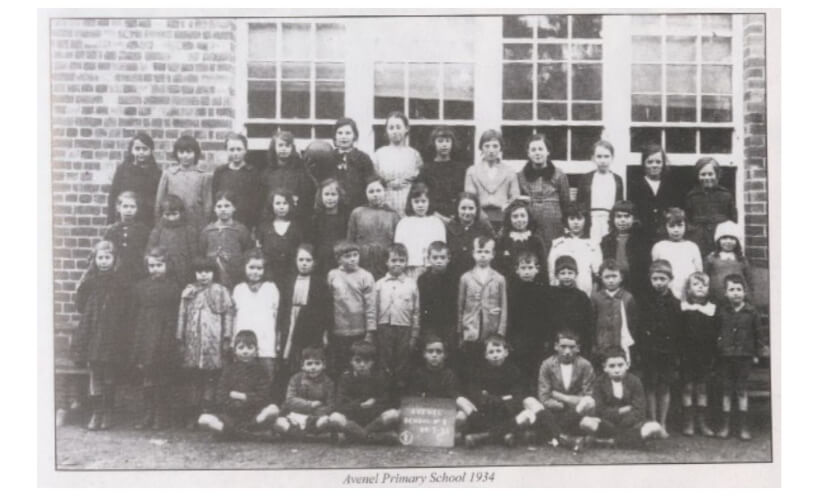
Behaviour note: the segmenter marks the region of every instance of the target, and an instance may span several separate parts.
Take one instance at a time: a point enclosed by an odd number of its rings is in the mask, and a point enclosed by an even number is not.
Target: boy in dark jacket
[[[198,420],[199,425],[206,427],[225,437],[245,437],[257,432],[277,418],[279,411],[277,405],[271,403],[272,386],[267,371],[258,360],[258,347],[255,332],[248,330],[241,330],[235,337],[233,347],[236,360],[227,365],[220,378],[216,392],[214,413],[203,413]]]
[[[566,255],[557,258],[555,262],[555,274],[559,286],[549,287],[547,301],[551,329],[570,329],[574,331],[579,339],[580,348],[585,356],[589,358],[593,340],[593,331],[592,310],[589,297],[581,290],[576,287],[576,278],[578,273],[576,261],[573,257]]]
[[[505,337],[498,334],[491,334],[484,340],[485,360],[473,368],[468,385],[468,398],[476,407],[474,411],[467,413],[466,428],[471,433],[465,436],[466,447],[474,447],[483,442],[502,440],[509,448],[515,444],[515,433],[535,422],[535,413],[525,407],[537,401],[527,396],[525,387],[528,383],[523,380],[520,370],[508,360],[509,350]]]
[[[723,386],[722,408],[723,416],[721,428],[717,432],[717,436],[724,439],[730,436],[729,420],[731,409],[731,398],[734,393],[737,397],[739,414],[738,416],[741,440],[748,440],[752,439],[747,422],[748,403],[747,382],[752,365],[758,361],[758,357],[764,347],[762,325],[759,313],[745,301],[747,284],[742,276],[734,274],[725,277],[725,297],[728,303],[719,310],[720,329],[717,340],[718,362],[719,375]]]
[[[628,364],[625,351],[620,347],[609,347],[604,353],[603,375],[594,383],[593,396],[595,407],[595,416],[585,416],[580,423],[580,427],[586,432],[598,438],[612,438],[615,445],[623,447],[638,445],[645,439],[663,436],[664,429],[656,422],[645,420],[645,396],[642,384],[638,377],[628,372]]]
[[[652,239],[645,234],[640,224],[636,223],[635,214],[635,206],[629,201],[617,201],[611,211],[611,226],[608,234],[601,239],[600,244],[603,259],[612,259],[617,261],[622,271],[622,286],[638,299],[650,293],[650,287],[648,281],[647,271],[652,245]]]
[[[383,371],[374,367],[376,352],[375,345],[362,340],[351,345],[351,354],[350,369],[344,372],[338,380],[335,411],[330,415],[330,423],[340,432],[339,438],[342,442],[345,434],[357,441],[398,441],[394,432],[381,432],[395,426],[400,417],[398,411],[390,408],[389,395],[389,379]]]
[[[434,241],[429,246],[428,251],[429,269],[419,276],[417,283],[419,291],[421,338],[431,335],[441,336],[448,350],[453,350],[457,343],[457,337],[455,332],[457,328],[457,306],[452,303],[457,300],[459,276],[454,274],[450,266],[450,256],[449,249],[446,244],[440,241]]]
[[[649,275],[653,291],[650,297],[645,299],[640,311],[640,331],[636,340],[640,355],[647,396],[649,419],[658,421],[663,429],[662,437],[667,437],[666,421],[670,403],[670,386],[673,380],[678,358],[678,346],[681,333],[682,314],[680,303],[669,288],[673,275],[671,264],[661,258],[650,264]]]

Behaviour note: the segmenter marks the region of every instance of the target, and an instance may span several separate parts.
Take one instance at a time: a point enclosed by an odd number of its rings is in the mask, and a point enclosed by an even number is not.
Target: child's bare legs
[[[657,385],[656,394],[658,402],[658,418],[657,420],[665,432],[663,437],[667,437],[667,430],[666,425],[667,417],[670,405],[670,392],[669,385],[665,383],[661,383]]]
[[[682,398],[683,424],[682,431],[683,435],[690,436],[694,435],[695,431],[694,427],[693,402],[694,386],[692,382],[685,382],[682,392]]]
[[[739,437],[743,440],[751,440],[752,436],[749,429],[748,420],[748,408],[749,404],[748,395],[746,389],[740,389],[737,394],[740,430]]]
[[[708,403],[707,388],[705,383],[696,384],[696,426],[700,433],[706,437],[710,437],[714,436],[714,433],[709,426],[707,421],[708,413]]]
[[[390,409],[385,411],[375,419],[368,424],[365,429],[368,434],[379,432],[395,427],[400,421],[400,412],[396,409]]]
[[[722,425],[716,435],[720,438],[725,439],[730,436],[730,416],[732,405],[731,391],[726,389],[722,397]]]
[[[647,408],[647,415],[650,420],[657,421],[657,404],[656,389],[652,386],[646,386],[645,388]]]

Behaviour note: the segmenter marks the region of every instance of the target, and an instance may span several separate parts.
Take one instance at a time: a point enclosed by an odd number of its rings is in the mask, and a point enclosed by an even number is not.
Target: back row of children
[[[231,163],[215,172],[211,188],[203,186],[210,179],[185,180],[185,173],[198,178],[199,148],[194,139],[182,136],[173,149],[180,164],[165,171],[159,182],[156,205],[163,216],[144,244],[145,231],[135,219],[145,210],[138,194],[119,192],[114,210],[121,216],[105,236],[114,243],[98,247],[97,253],[118,253],[117,281],[127,288],[144,275],[141,246],[147,246],[172,269],[176,284],[183,288],[195,271],[197,283],[184,288],[176,333],[178,338],[191,337],[193,356],[185,362],[188,368],[211,371],[194,376],[194,398],[213,390],[222,356],[205,366],[201,350],[215,345],[202,336],[214,334],[216,347],[224,355],[236,330],[256,329],[259,354],[272,379],[278,358],[297,357],[299,347],[328,343],[335,375],[349,363],[350,345],[362,336],[377,342],[381,366],[395,378],[408,367],[410,351],[422,334],[442,336],[462,377],[482,353],[482,340],[492,333],[507,334],[530,384],[544,350],[552,347],[555,329],[569,328],[576,332],[587,355],[611,343],[628,347],[633,344],[630,329],[639,329],[635,300],[621,295],[621,309],[609,305],[608,314],[600,314],[594,301],[593,280],[601,264],[600,250],[585,235],[588,223],[584,207],[568,203],[559,208],[565,236],[550,241],[533,221],[537,199],[512,199],[515,181],[505,178],[510,196],[503,200],[496,187],[501,168],[502,136],[490,130],[480,138],[484,161],[468,170],[452,212],[430,215],[430,200],[454,183],[433,178],[452,173],[441,163],[422,167],[429,182],[359,178],[364,154],[354,148],[358,128],[348,118],[336,124],[336,150],[329,154],[320,145],[310,161],[312,171],[330,170],[317,190],[312,237],[302,235],[299,218],[304,220],[311,176],[302,165],[287,165],[295,155],[291,136],[281,133],[272,141],[271,152],[281,173],[285,177],[306,176],[308,180],[264,180],[272,186],[263,218],[251,231],[233,218],[241,211],[250,226],[255,209],[245,204],[251,196],[218,190],[213,211],[217,219],[199,232],[209,191],[223,184],[238,190],[261,182],[241,178],[251,167],[243,162],[247,140],[232,134],[226,141]],[[685,214],[677,208],[666,213],[667,240],[655,244],[649,258],[636,242],[634,206],[620,202],[610,212],[613,230],[605,239],[616,264],[605,263],[641,301],[649,292],[649,259],[668,259],[677,299],[692,269],[701,269],[701,255],[685,239]],[[112,195],[125,183],[137,184],[149,167],[152,145],[149,137],[139,134],[128,149],[133,162],[118,169]],[[720,250],[712,258],[722,275],[743,267],[735,224],[727,223],[715,235]],[[528,146],[531,160],[520,174],[539,181],[547,160],[546,139],[534,136]],[[92,368],[92,394],[102,397],[100,413],[90,424],[102,426],[111,395],[93,393],[111,384],[108,367]],[[344,184],[363,186],[367,205],[354,209],[345,223],[343,215]],[[397,113],[386,120],[391,146],[403,147],[409,121]],[[666,379],[658,384],[653,416],[663,424],[667,414]],[[438,162],[445,162],[454,137],[444,129],[434,135]],[[405,212],[416,214],[403,219],[384,203],[407,185]],[[546,306],[534,286],[539,274],[551,276],[551,304]],[[595,148],[595,161],[606,174],[613,147],[601,141]],[[501,206],[505,206],[504,226],[498,239],[481,214],[496,224]],[[555,204],[544,199],[540,217],[554,218]],[[210,312],[218,332],[203,331],[210,319],[201,319],[201,311]],[[550,170],[555,192],[564,179],[556,168]],[[262,254],[240,258],[255,243],[261,245]],[[143,292],[147,306],[161,292],[149,289]],[[618,338],[598,340],[606,324]],[[700,176],[719,170],[709,161],[700,168]],[[430,220],[427,224],[408,225],[401,237],[401,222]],[[458,307],[445,304],[456,288]],[[148,391],[154,395],[156,379],[147,378]],[[317,283],[304,282],[319,267]],[[195,253],[208,256],[189,267]],[[309,320],[298,333],[299,315]],[[315,248],[300,245],[305,239],[314,241]],[[583,291],[560,291],[575,284]],[[97,316],[90,316],[89,326],[98,325]],[[122,180],[126,172],[140,179]],[[300,345],[296,336],[311,335]],[[77,339],[78,350],[88,339]],[[404,155],[394,150],[384,157]],[[101,284],[103,298],[111,297]]]

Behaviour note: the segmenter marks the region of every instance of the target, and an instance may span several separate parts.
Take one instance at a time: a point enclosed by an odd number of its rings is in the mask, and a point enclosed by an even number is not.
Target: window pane
[[[274,118],[276,110],[276,81],[256,81],[252,80],[248,82],[248,116],[252,118]]]
[[[567,104],[563,103],[538,103],[537,108],[537,119],[542,120],[568,120],[567,111]]]
[[[503,37],[508,38],[533,38],[533,27],[536,23],[536,17],[532,16],[503,16]]]
[[[730,62],[732,48],[731,44],[732,40],[728,37],[723,37],[714,36],[710,37],[702,37],[702,59],[706,62]]]
[[[505,144],[503,151],[503,158],[507,160],[523,160],[527,158],[526,142],[531,135],[535,134],[535,129],[531,127],[515,126],[504,126],[501,130]]]
[[[533,99],[533,85],[532,80],[533,64],[504,64],[503,73],[503,99]]]
[[[248,62],[248,77],[258,79],[276,79],[276,66],[275,62]]]
[[[667,91],[670,93],[696,93],[696,65],[667,65]]]
[[[422,119],[440,119],[440,113],[439,108],[440,100],[440,96],[438,88],[438,83],[440,79],[440,68],[438,64],[410,64],[409,69],[409,118],[413,119],[417,118]]]
[[[575,127],[571,129],[571,160],[586,160],[591,157],[593,145],[600,139],[602,127]]]
[[[567,142],[568,128],[555,126],[553,127],[547,127],[539,128],[538,131],[546,136],[551,144],[551,148],[549,151],[549,157],[553,160],[567,160],[568,158]]]
[[[567,74],[568,64],[564,63],[558,64],[538,64],[538,99],[543,100],[563,100],[567,98]]]
[[[316,79],[324,79],[343,80],[345,73],[344,63],[316,63]]]
[[[661,37],[655,36],[634,36],[632,39],[632,57],[635,62],[640,62],[644,61],[653,62],[657,62],[661,61]]]
[[[580,103],[572,105],[572,120],[602,120],[602,108],[601,104],[595,104]]]
[[[344,26],[336,24],[316,24],[316,57],[319,59],[326,59],[343,60],[345,55],[344,49],[345,45]]]
[[[286,126],[281,126],[281,130],[286,131],[291,131],[296,139],[312,139],[312,126],[308,125],[288,125]]]
[[[314,128],[315,139],[333,139],[334,135],[333,130],[333,125],[315,125]]]
[[[631,28],[633,33],[655,33],[661,31],[661,17],[658,15],[635,15],[631,17]]]
[[[732,97],[728,96],[708,96],[706,95],[702,97],[702,122],[732,122]]]
[[[282,65],[282,79],[310,79],[310,63],[306,62],[284,62]]]
[[[713,65],[704,65],[702,68],[702,93],[712,93],[729,94],[732,90],[732,75],[731,66]]]
[[[547,60],[564,61],[569,59],[569,48],[567,43],[543,43],[538,45],[538,58],[541,60]]]
[[[732,15],[702,15],[702,27],[703,32],[716,31],[728,31],[732,30]]]
[[[630,135],[630,148],[631,152],[641,152],[647,145],[656,144],[661,145],[661,128],[631,128]]]
[[[699,20],[697,15],[666,15],[666,23],[668,31],[677,33],[684,32],[698,32]]]
[[[667,60],[673,62],[695,62],[697,58],[696,51],[696,37],[683,37],[669,36],[667,39]]]
[[[247,124],[247,138],[269,138],[277,131],[278,125],[274,124]]]
[[[340,81],[319,81],[315,82],[315,103],[316,107],[315,114],[315,118],[338,119],[344,115],[344,83]]]
[[[537,16],[538,20],[538,38],[567,38],[568,17],[564,15],[549,15],[547,16]]]
[[[533,109],[532,102],[528,102],[524,103],[503,103],[503,119],[514,120],[528,120],[533,119]]]
[[[403,64],[390,63],[376,63],[374,69],[374,112],[376,118],[385,118],[389,112],[396,110],[405,111],[404,106],[404,68]]]
[[[690,128],[670,128],[666,130],[666,152],[671,153],[696,153],[696,129]]]
[[[661,92],[661,65],[655,64],[648,65],[644,64],[632,65],[632,92]]]
[[[532,57],[533,45],[529,43],[525,44],[504,44],[504,60],[530,60]]]
[[[574,15],[572,18],[573,23],[572,38],[601,38],[602,22],[602,16],[596,15]]]
[[[701,148],[700,153],[704,154],[711,153],[732,153],[732,129],[700,129],[700,142]]]
[[[251,60],[275,60],[276,56],[276,50],[275,45],[277,26],[273,24],[250,24],[249,28],[248,43],[248,58]]]
[[[303,24],[292,24],[288,23],[283,25],[282,56],[283,60],[308,60],[310,56],[310,29],[309,25]]]
[[[602,64],[574,64],[572,78],[572,98],[575,100],[601,100],[602,96]]]
[[[602,60],[602,45],[596,44],[572,44],[573,60]]]
[[[667,98],[667,121],[672,122],[696,122],[696,96],[692,95],[669,95]]]
[[[469,64],[446,64],[444,67],[444,119],[472,119],[474,112],[473,108],[474,94],[474,81],[473,66]]]
[[[281,84],[282,99],[281,104],[281,117],[286,118],[310,118],[310,113],[309,104],[310,100],[309,87],[309,82],[305,81],[283,81]]]
[[[661,95],[632,95],[632,121],[651,122],[656,122],[661,121],[662,117],[661,110]]]

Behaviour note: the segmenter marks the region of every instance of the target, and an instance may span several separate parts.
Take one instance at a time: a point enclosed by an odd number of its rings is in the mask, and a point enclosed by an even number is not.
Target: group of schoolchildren
[[[418,396],[455,399],[457,436],[467,447],[493,441],[512,445],[522,439],[579,449],[590,441],[630,447],[650,438],[666,438],[671,386],[681,375],[682,434],[729,437],[733,394],[737,397],[739,437],[751,439],[747,421],[749,370],[763,347],[760,315],[748,302],[748,265],[740,249],[741,232],[722,206],[733,202],[730,192],[718,185],[718,163],[706,157],[696,167],[700,184],[685,197],[693,204],[652,210],[623,199],[622,179],[609,170],[614,147],[601,140],[591,154],[598,169],[582,178],[576,202],[570,202],[567,177],[549,161],[546,137],[533,135],[528,144],[529,163],[517,174],[502,160],[503,136],[491,129],[480,137],[481,162],[470,167],[453,159],[456,139],[448,127],[436,128],[430,139],[434,159],[424,163],[420,153],[406,144],[409,120],[397,111],[385,121],[389,144],[376,150],[374,162],[355,146],[359,131],[353,119],[343,118],[335,124],[334,148],[317,141],[298,154],[291,132],[278,132],[272,139],[266,168],[245,162],[247,138],[229,133],[225,142],[229,162],[210,173],[200,164],[201,150],[195,138],[182,135],[173,146],[174,164],[162,171],[153,159],[153,141],[146,133],[135,134],[110,189],[110,228],[96,245],[74,300],[82,318],[71,343],[74,360],[90,369],[88,430],[110,428],[117,384],[136,375],[143,395],[137,429],[163,429],[173,420],[235,438],[299,438],[328,434],[339,442],[397,443],[401,398]],[[649,192],[661,191],[653,166],[667,167],[664,151],[654,146],[642,157]],[[708,384],[720,384],[723,400],[716,433],[709,427]]]

